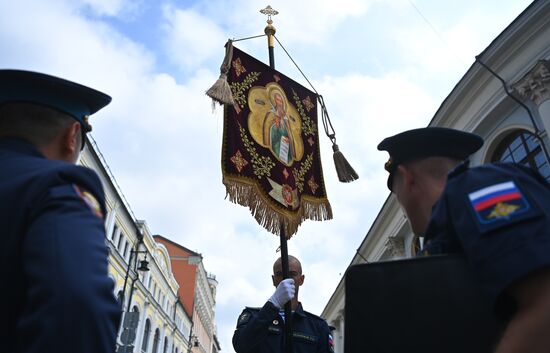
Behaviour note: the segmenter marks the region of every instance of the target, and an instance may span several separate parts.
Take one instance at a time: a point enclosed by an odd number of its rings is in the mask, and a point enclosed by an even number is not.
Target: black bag
[[[443,255],[350,266],[346,274],[345,285],[345,353],[489,353],[493,351],[502,331],[502,325],[495,317],[488,301],[483,295],[463,257],[455,255]]]

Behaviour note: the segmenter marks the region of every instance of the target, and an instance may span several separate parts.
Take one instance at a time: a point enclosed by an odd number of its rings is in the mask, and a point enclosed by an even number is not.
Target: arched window
[[[500,143],[495,152],[491,161],[494,162],[514,162],[528,166],[539,171],[540,174],[548,180],[550,180],[550,166],[544,154],[539,142],[533,134],[525,130],[517,130],[509,135]]]
[[[163,353],[167,353],[168,351],[167,352],[168,346],[168,342],[167,337],[165,337],[164,342],[163,349]]]
[[[153,346],[152,353],[158,353],[158,349],[160,341],[160,332],[158,328],[155,331],[153,343]]]
[[[147,350],[148,344],[151,328],[150,320],[148,319],[147,319],[145,324],[141,350],[144,352],[148,351]]]

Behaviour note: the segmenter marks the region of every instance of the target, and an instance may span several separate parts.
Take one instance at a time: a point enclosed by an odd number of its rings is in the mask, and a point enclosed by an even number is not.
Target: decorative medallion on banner
[[[225,106],[224,115],[224,130],[222,156],[223,181],[230,201],[249,207],[258,223],[274,234],[279,234],[283,225],[287,239],[295,233],[303,220],[327,220],[332,218],[332,211],[326,194],[320,156],[317,117],[317,103],[316,94],[237,48],[233,47],[230,69],[227,76],[235,104]]]

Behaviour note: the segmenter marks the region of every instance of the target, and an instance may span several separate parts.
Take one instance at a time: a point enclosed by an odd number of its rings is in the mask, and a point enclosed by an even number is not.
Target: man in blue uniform
[[[239,317],[233,339],[233,347],[237,353],[281,353],[285,352],[284,338],[285,330],[284,305],[290,300],[292,309],[293,341],[293,348],[295,353],[333,353],[332,339],[329,328],[325,320],[317,316],[303,310],[302,306],[298,299],[298,290],[303,283],[305,277],[302,273],[301,265],[298,259],[293,256],[289,255],[289,278],[283,280],[282,263],[281,257],[274,263],[272,280],[276,289],[274,293],[262,308],[245,308]]]
[[[385,139],[378,145],[378,149],[389,151],[390,159],[386,164],[386,169],[389,173],[388,188],[394,193],[405,212],[415,234],[424,236],[423,254],[464,253],[480,284],[494,305],[496,314],[507,321],[507,326],[496,352],[550,352],[550,336],[547,331],[550,326],[550,187],[548,182],[533,170],[517,164],[495,163],[469,168],[467,158],[482,146],[483,140],[477,135],[451,129],[430,127],[408,131]]]
[[[86,132],[90,131],[88,116],[110,103],[111,97],[82,85],[39,73],[15,70],[0,70],[0,224],[2,245],[0,249],[0,277],[3,283],[0,299],[0,311],[3,315],[0,332],[1,352],[86,352],[93,353],[114,352],[120,312],[113,294],[113,283],[107,275],[107,249],[105,243],[104,217],[105,213],[104,193],[99,178],[92,170],[74,165],[83,146]]]

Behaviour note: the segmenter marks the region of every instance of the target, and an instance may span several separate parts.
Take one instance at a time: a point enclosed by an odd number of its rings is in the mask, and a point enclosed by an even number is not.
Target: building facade
[[[192,317],[192,328],[190,338],[192,353],[217,353],[220,349],[215,321],[215,303],[217,284],[218,284],[214,275],[207,273],[204,267],[202,255],[159,235],[155,235],[154,238],[157,242],[165,246],[168,251],[176,280],[180,284],[179,295],[182,300],[184,309],[188,315]]]
[[[106,237],[109,253],[109,275],[114,283],[114,294],[120,302],[123,316],[117,340],[117,352],[150,353],[179,353],[188,351],[191,328],[191,316],[187,314],[177,292],[180,286],[173,275],[170,258],[166,248],[155,241],[145,221],[137,220],[133,214],[93,139],[88,139],[78,164],[91,168],[99,175],[105,190],[107,214],[105,218]]]
[[[548,153],[550,149],[550,37],[550,0],[536,0],[509,25],[479,56],[441,105],[429,125],[459,129],[481,135],[485,140],[483,147],[470,158],[473,166],[496,161],[507,161],[521,163],[537,169],[546,179],[550,180],[550,167]],[[390,194],[349,265],[414,256],[421,245],[422,239],[414,236],[403,212],[394,196]],[[345,289],[343,278],[321,314],[335,329],[333,333],[336,352],[343,352],[345,330],[344,321]]]

